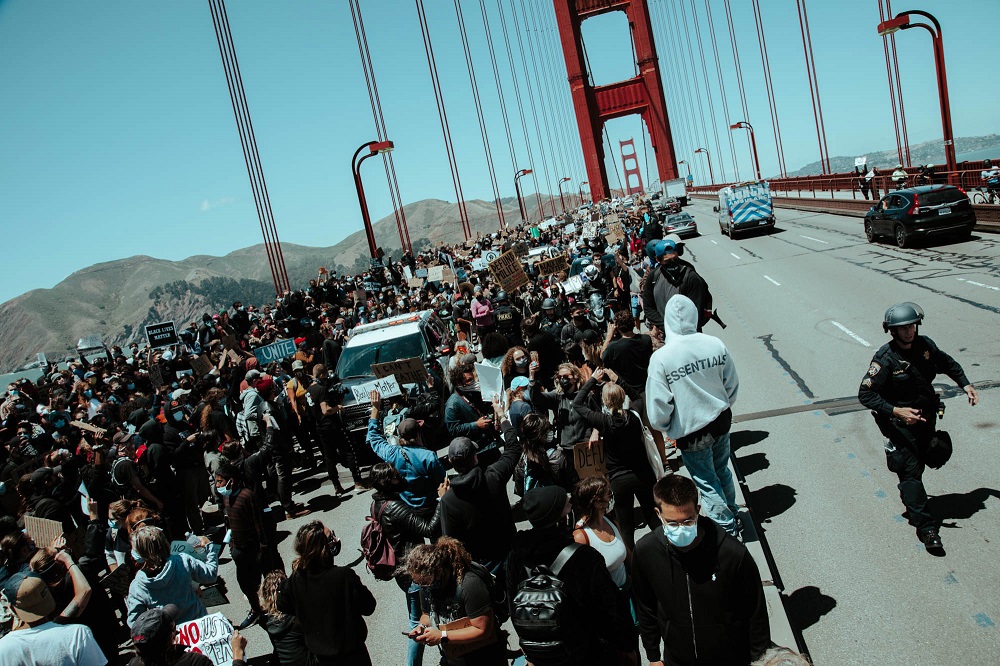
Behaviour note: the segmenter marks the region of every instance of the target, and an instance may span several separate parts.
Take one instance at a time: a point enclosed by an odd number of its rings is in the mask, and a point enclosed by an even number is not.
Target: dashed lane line
[[[826,241],[822,240],[808,236],[802,235],[800,233],[800,237],[817,242],[823,244],[830,244]]]
[[[772,283],[777,286],[781,286],[781,283],[778,282],[770,277],[766,275],[762,276]]]
[[[718,243],[714,239],[710,239],[711,243],[715,244],[717,245]]]
[[[836,321],[831,320],[831,323],[852,338],[867,347],[872,346],[869,342],[853,332],[843,325]]]
[[[956,278],[960,281],[966,282],[968,284],[985,288],[995,291],[1000,291],[1000,288],[975,281],[969,280],[962,278]]]
[[[741,258],[740,256],[736,255],[737,254],[730,252],[731,256],[732,256],[738,260],[742,259]]]

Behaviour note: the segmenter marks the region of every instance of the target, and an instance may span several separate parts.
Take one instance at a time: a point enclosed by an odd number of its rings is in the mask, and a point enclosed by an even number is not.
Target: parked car
[[[697,225],[692,215],[686,212],[682,212],[667,216],[663,223],[663,228],[664,234],[676,234],[681,237],[698,235]]]
[[[968,196],[961,188],[949,185],[925,185],[888,192],[865,216],[864,227],[867,240],[873,243],[882,237],[891,237],[900,248],[910,247],[915,239],[951,235],[967,240],[971,235],[976,223],[976,216]]]

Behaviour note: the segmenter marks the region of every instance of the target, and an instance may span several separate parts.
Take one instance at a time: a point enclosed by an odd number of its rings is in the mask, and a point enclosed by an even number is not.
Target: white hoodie
[[[650,361],[646,386],[645,402],[650,425],[675,440],[699,430],[713,421],[735,401],[739,382],[735,365],[727,348],[719,338],[697,332],[698,309],[690,298],[678,294],[669,299],[664,311],[665,345],[653,354]]]

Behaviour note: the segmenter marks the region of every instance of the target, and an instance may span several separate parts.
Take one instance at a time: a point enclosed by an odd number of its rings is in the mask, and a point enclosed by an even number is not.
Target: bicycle
[[[981,190],[975,193],[972,198],[972,204],[985,204],[1000,205],[1000,196],[995,189],[986,188],[985,191]]]

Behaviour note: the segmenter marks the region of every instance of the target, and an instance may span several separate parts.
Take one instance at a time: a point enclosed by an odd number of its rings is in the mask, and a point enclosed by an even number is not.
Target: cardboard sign
[[[484,250],[481,255],[481,259],[488,264],[500,257],[500,252],[496,250]]]
[[[605,456],[603,446],[603,441],[598,440],[591,445],[588,441],[579,442],[574,446],[573,453],[574,466],[580,478],[585,478],[597,476],[606,476]]]
[[[600,220],[601,216],[600,212],[595,210],[596,211],[591,211],[590,216],[590,221],[592,222],[596,222]]]
[[[270,363],[281,360],[294,354],[296,350],[294,339],[279,340],[268,345],[254,349],[253,352],[262,367]]]
[[[415,357],[396,361],[384,363],[372,364],[371,368],[376,378],[395,377],[396,381],[401,384],[405,384],[423,382],[427,376],[427,372],[422,360],[418,357]]]
[[[239,343],[235,335],[230,334],[226,334],[222,336],[222,340],[224,348],[228,350],[239,350]]]
[[[358,289],[353,292],[353,298],[356,303],[364,303],[367,299],[367,295],[364,289]]]
[[[47,547],[57,538],[64,534],[62,522],[28,515],[24,515],[24,527],[25,531],[35,542],[39,548],[43,548]]]
[[[427,282],[441,282],[443,278],[445,267],[443,266],[432,266],[427,269]]]
[[[558,273],[567,270],[569,266],[568,257],[566,254],[535,263],[540,276],[549,275]]]
[[[428,269],[426,268],[420,268],[415,271],[414,276],[420,278],[427,278],[428,274]]]
[[[171,554],[178,554],[183,553],[188,555],[195,559],[203,562],[207,562],[208,552],[208,548],[212,548],[212,543],[207,547],[194,547],[186,541],[175,540],[171,542],[170,546]]]
[[[582,236],[586,238],[593,238],[597,236],[600,223],[596,221],[591,221],[584,224],[583,229]]]
[[[561,283],[563,290],[566,294],[572,294],[581,291],[584,285],[582,277],[579,274],[568,279]]]
[[[501,289],[509,292],[529,282],[528,278],[516,254],[512,251],[507,251],[489,264],[489,269],[495,279],[500,283]]]
[[[370,404],[370,392],[377,389],[383,398],[402,395],[399,384],[394,377],[385,377],[359,385],[350,387],[355,401],[360,404]]]
[[[135,575],[130,565],[126,563],[119,566],[112,572],[100,579],[99,583],[105,590],[122,598],[127,598],[129,592],[130,584]]]
[[[149,371],[150,379],[153,387],[159,387],[164,385],[164,380],[162,375],[162,371],[158,364],[155,363],[150,366]]]
[[[490,365],[485,364],[475,363],[474,365],[479,380],[482,399],[489,405],[495,396],[499,396],[503,401],[504,389],[502,373],[500,369]]]
[[[202,377],[210,373],[214,367],[210,360],[204,354],[190,359],[190,365],[196,377]]]
[[[215,666],[231,666],[233,659],[233,655],[230,642],[234,630],[232,625],[222,613],[215,613],[189,622],[178,625],[176,642],[181,645],[187,646],[187,651],[205,655],[212,661]]]
[[[106,436],[106,430],[98,427],[90,423],[81,421],[73,421],[69,423],[76,428],[90,432],[101,437]]]
[[[528,255],[530,249],[527,243],[522,240],[514,245],[513,249],[515,253],[519,257],[523,257]]]
[[[563,230],[564,234],[569,235],[575,234],[577,229],[575,223],[571,223],[565,226]]]
[[[608,231],[605,237],[609,244],[612,244],[617,242],[625,237],[625,233],[621,222],[616,221],[608,224]]]
[[[409,280],[413,278],[413,273],[410,267],[408,266],[403,266],[403,274],[406,280]]]
[[[227,349],[226,354],[232,364],[239,364],[242,362],[242,358],[238,352],[233,349]]]
[[[868,164],[868,160],[867,156],[863,156],[855,158],[854,162],[854,166],[858,167],[862,167]]]
[[[169,321],[145,326],[145,333],[150,348],[154,349],[171,346],[179,343],[179,341],[175,325],[173,321]]]
[[[480,271],[487,270],[488,266],[487,260],[480,258],[476,258],[478,259],[473,259],[471,263],[473,270]]]
[[[424,279],[415,277],[407,280],[408,287],[412,288],[421,289],[424,285]]]

